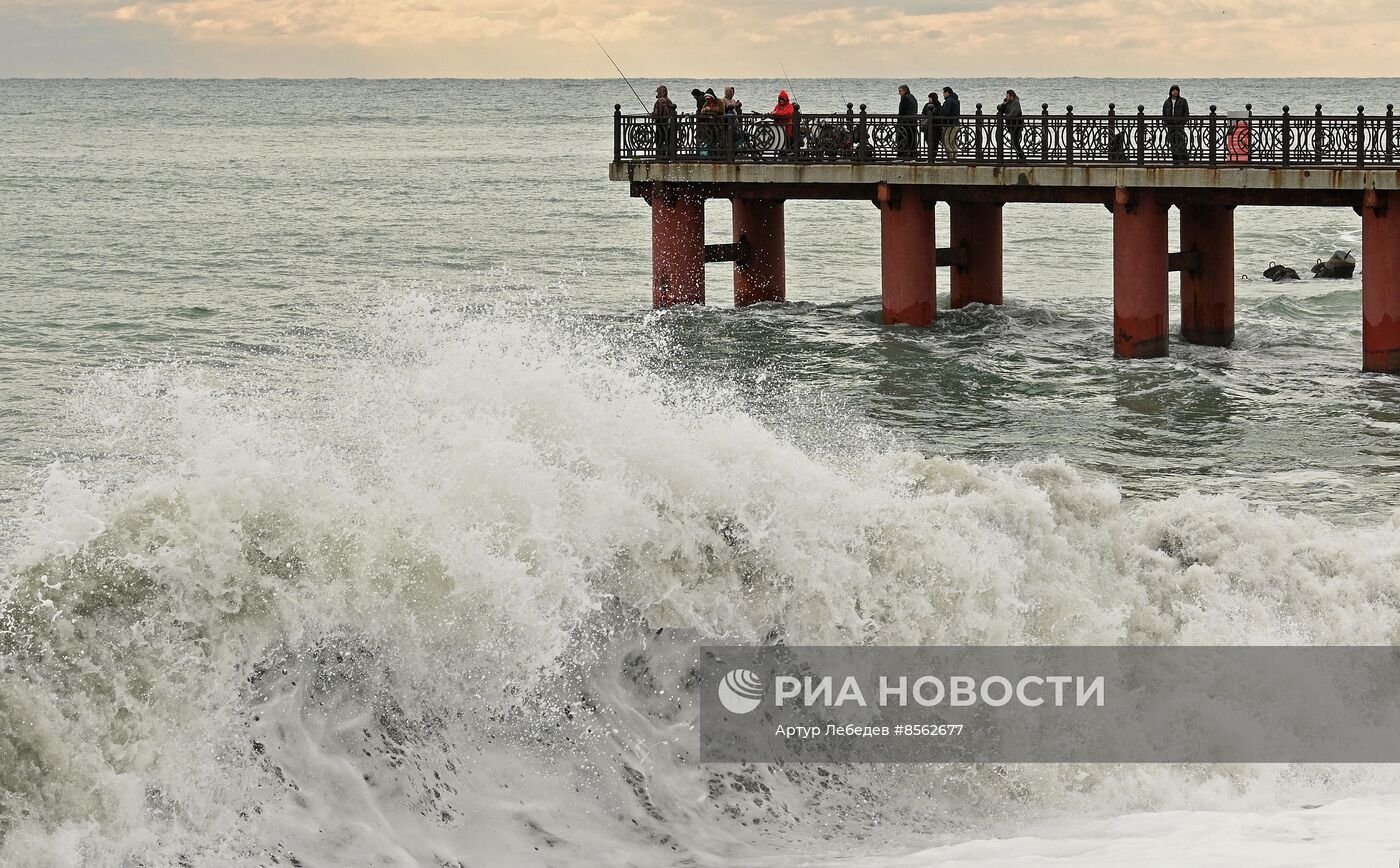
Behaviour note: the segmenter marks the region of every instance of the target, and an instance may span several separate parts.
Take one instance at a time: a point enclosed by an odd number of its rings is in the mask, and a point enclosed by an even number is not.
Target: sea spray
[[[75,404],[113,462],[50,466],[11,564],[0,609],[0,779],[5,859],[16,864],[222,864],[295,858],[303,864],[524,862],[587,863],[608,852],[617,864],[781,864],[820,854],[911,852],[938,834],[988,834],[1041,817],[1233,803],[1267,805],[1300,791],[1314,798],[1395,777],[1384,769],[1110,767],[702,768],[695,766],[690,648],[703,641],[809,644],[1393,643],[1400,639],[1400,534],[1393,520],[1353,529],[1197,493],[1142,503],[1054,458],[987,466],[924,455],[840,407],[811,401],[798,385],[686,379],[667,364],[667,322],[625,329],[514,306],[457,306],[417,293],[394,297],[366,317],[361,342],[325,352],[316,385],[175,364],[98,375]]]

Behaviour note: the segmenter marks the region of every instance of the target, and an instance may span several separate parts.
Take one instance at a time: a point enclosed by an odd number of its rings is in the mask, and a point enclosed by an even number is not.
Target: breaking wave
[[[1175,809],[1273,808],[1395,786],[1400,775],[1383,767],[1119,766],[698,766],[688,659],[695,642],[830,644],[1390,644],[1400,642],[1400,529],[1395,518],[1354,529],[1205,494],[1138,502],[1054,457],[1000,466],[930,457],[801,385],[697,382],[660,363],[671,350],[664,317],[629,326],[402,294],[367,316],[356,341],[317,347],[317,377],[283,379],[174,364],[103,373],[77,397],[73,425],[88,426],[104,461],[54,463],[37,486],[0,597],[0,862],[83,866],[596,864],[785,865],[855,854],[891,861],[931,846],[994,836],[1047,819]]]

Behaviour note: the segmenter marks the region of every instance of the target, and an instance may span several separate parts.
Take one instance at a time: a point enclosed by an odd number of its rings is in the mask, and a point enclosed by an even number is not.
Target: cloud
[[[639,5],[631,0],[50,0],[0,0],[0,74],[22,72],[4,68],[8,39],[18,45],[27,27],[44,27],[51,36],[81,26],[87,40],[122,42],[140,33],[143,45],[199,46],[198,56],[264,63],[246,74],[317,74],[308,57],[335,57],[337,73],[360,56],[379,74],[538,75],[605,75],[608,69],[588,33],[603,40],[629,71],[640,75],[767,74],[780,58],[794,76],[875,76],[912,74],[932,67],[962,75],[1195,75],[1397,74],[1388,46],[1400,38],[1400,5],[1390,0],[1001,0],[927,0],[871,6],[804,0],[708,0],[703,4],[664,0]]]
[[[195,41],[239,43],[276,42],[301,42],[317,45],[377,46],[447,42],[463,44],[486,42],[523,34],[543,40],[587,41],[589,28],[617,38],[639,38],[670,19],[666,11],[637,10],[634,4],[617,0],[599,0],[584,8],[539,0],[508,3],[495,0],[302,0],[141,0],[91,12],[119,22],[158,25],[176,37]],[[680,6],[679,1],[652,5],[659,10]]]
[[[140,0],[106,12],[116,22],[153,24],[165,28],[175,37],[199,41],[242,43],[299,41],[313,44],[376,45],[409,42],[495,39],[520,32],[527,27],[516,14],[476,3],[448,2],[427,3],[420,0],[387,0],[371,4],[337,0],[278,0],[269,3],[240,0]]]

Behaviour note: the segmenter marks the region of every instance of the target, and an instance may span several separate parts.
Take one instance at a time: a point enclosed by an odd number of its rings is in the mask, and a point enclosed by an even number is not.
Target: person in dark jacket
[[[949,87],[944,86],[943,91],[943,99],[939,114],[942,121],[942,143],[950,161],[956,160],[958,148],[957,139],[959,130],[960,102],[957,94]]]
[[[707,92],[704,96],[704,102],[697,119],[699,139],[702,157],[724,157],[726,137],[726,127],[723,104],[713,93]]]
[[[1022,162],[1026,161],[1022,143],[1024,124],[1023,112],[1019,98],[1014,90],[1008,89],[1002,102],[997,109],[998,113],[1003,115],[1006,133],[1017,161]]]
[[[900,159],[910,160],[914,159],[917,151],[919,105],[907,85],[899,85],[898,90],[900,97],[898,113],[900,118],[897,136],[897,149]]]
[[[658,86],[656,90],[656,100],[651,115],[655,119],[656,151],[658,158],[665,159],[674,155],[675,131],[677,108],[674,102],[669,99],[667,86]]]
[[[696,103],[696,114],[699,114],[703,108],[705,103],[705,92],[698,88],[694,88],[690,93]]]
[[[724,90],[724,96],[721,101],[725,116],[730,127],[734,146],[736,150],[744,150],[747,146],[747,135],[743,132],[742,111],[742,101],[737,98],[735,86],[727,86]]]
[[[900,98],[898,114],[902,116],[911,116],[919,114],[919,109],[916,98],[912,94],[907,85],[899,85],[898,90]]]
[[[928,96],[928,101],[922,108],[924,131],[929,151],[929,157],[931,161],[936,158],[940,142],[940,125],[938,118],[941,107],[937,92],[930,92]]]
[[[1189,115],[1189,106],[1186,100],[1180,96],[1180,87],[1173,85],[1169,91],[1169,96],[1163,105],[1162,113],[1166,130],[1166,136],[1174,164],[1182,165],[1188,162],[1187,137],[1186,126]]]

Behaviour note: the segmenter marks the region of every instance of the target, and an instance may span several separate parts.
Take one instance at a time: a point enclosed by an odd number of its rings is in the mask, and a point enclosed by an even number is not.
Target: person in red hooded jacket
[[[787,90],[782,90],[779,94],[777,103],[771,113],[777,124],[784,131],[786,138],[785,149],[795,148],[796,142],[794,118],[795,106],[791,103]]]

